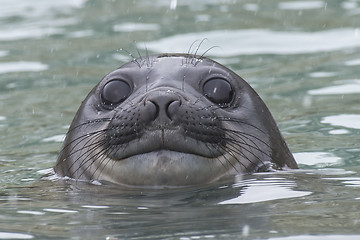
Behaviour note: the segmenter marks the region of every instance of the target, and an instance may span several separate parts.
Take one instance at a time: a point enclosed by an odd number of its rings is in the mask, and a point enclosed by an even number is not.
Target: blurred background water
[[[360,239],[360,76],[360,0],[303,1],[269,0],[196,0],[126,0],[116,1],[70,0],[55,1],[39,0],[1,0],[0,15],[0,239],[263,239],[280,240]],[[200,55],[215,45],[206,55],[234,70],[254,87],[269,107],[302,170],[292,172],[255,174],[238,179],[236,183],[222,182],[199,187],[162,190],[145,190],[119,189],[114,186],[69,185],[40,179],[48,169],[54,165],[64,136],[76,110],[90,89],[107,73],[132,59],[120,47],[136,54],[136,48],[142,53],[187,52],[192,42],[205,39],[199,51]]]

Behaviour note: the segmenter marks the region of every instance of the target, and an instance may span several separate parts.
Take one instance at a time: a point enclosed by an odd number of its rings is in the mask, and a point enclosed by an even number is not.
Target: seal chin
[[[99,180],[107,181],[124,185],[137,186],[181,186],[205,183],[208,183],[216,180],[225,174],[228,170],[225,163],[216,158],[209,158],[193,154],[178,152],[167,150],[161,150],[132,156],[120,161],[114,160],[104,166],[96,166],[104,169],[99,176]],[[219,169],[223,169],[223,171],[219,171]]]

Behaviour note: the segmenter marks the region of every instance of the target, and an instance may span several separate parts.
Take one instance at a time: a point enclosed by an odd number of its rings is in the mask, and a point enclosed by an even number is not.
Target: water
[[[360,149],[359,144],[360,122],[360,0],[336,1],[240,1],[228,0],[188,1],[164,0],[144,1],[86,1],[2,0],[0,13],[0,239],[247,239],[295,240],[344,239],[360,239]],[[39,179],[54,165],[64,135],[81,101],[102,76],[132,58],[118,48],[123,48],[137,55],[136,48],[143,54],[161,52],[187,52],[192,42],[204,39],[199,54],[214,46],[206,55],[229,67],[245,78],[258,92],[271,110],[301,168],[297,171],[249,175],[238,179],[235,183],[227,181],[207,185],[177,189],[154,190],[122,189],[112,186],[62,183]]]

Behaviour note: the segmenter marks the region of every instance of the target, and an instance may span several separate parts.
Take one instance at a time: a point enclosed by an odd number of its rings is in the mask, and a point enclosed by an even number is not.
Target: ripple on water
[[[360,235],[319,235],[315,236],[311,235],[300,235],[296,236],[280,237],[271,238],[268,238],[268,240],[345,240],[343,239],[350,240],[356,240],[360,239]]]
[[[35,215],[43,215],[46,213],[37,211],[24,210],[20,210],[16,212],[22,214]]]
[[[337,81],[334,83],[339,85],[337,85],[316,89],[310,90],[309,89],[308,94],[313,95],[336,95],[351,94],[355,94],[360,93],[360,80],[356,79],[352,80],[347,80]],[[344,84],[339,84],[339,83],[343,83]]]
[[[335,72],[313,72],[309,74],[309,76],[315,78],[319,78],[332,77],[337,75],[337,73]]]
[[[82,205],[83,208],[96,209],[106,209],[111,208],[109,206],[101,205]]]
[[[57,135],[45,138],[41,141],[45,142],[63,142],[65,139],[66,135],[62,134],[58,135]]]
[[[49,208],[45,208],[47,209],[42,209],[47,212],[58,213],[78,213],[78,211],[77,210],[61,209]]]
[[[35,237],[29,234],[16,233],[6,232],[0,232],[0,239],[32,239]]]
[[[81,38],[86,37],[93,36],[95,32],[92,30],[79,30],[81,31],[76,31],[68,33],[67,36],[70,38]]]
[[[360,59],[354,59],[352,60],[346,61],[344,64],[347,66],[355,66],[360,65]]]
[[[345,186],[352,187],[360,187],[360,177],[344,177],[340,178],[325,178],[323,179],[329,180],[342,181],[342,182]]]
[[[32,17],[42,17],[48,15],[51,9],[55,9],[59,10],[66,11],[70,8],[77,8],[82,7],[86,0],[72,0],[52,1],[42,0],[24,1],[2,0],[1,3],[0,14],[0,18],[4,18],[13,16]]]
[[[181,34],[153,41],[137,44],[137,48],[145,49],[145,45],[148,50],[156,52],[187,52],[190,45],[197,39],[210,39],[202,44],[202,50],[216,45],[221,47],[211,49],[211,55],[216,56],[227,57],[239,55],[272,54],[286,55],[291,54],[302,54],[341,50],[360,46],[360,36],[358,36],[358,29],[346,28],[314,32],[287,32],[273,31],[265,29],[233,30],[216,31]]]
[[[281,2],[278,4],[278,8],[284,10],[299,10],[316,9],[323,8],[326,6],[324,1],[291,1],[286,2]]]
[[[19,61],[17,62],[4,62],[0,63],[0,74],[8,73],[13,72],[34,72],[43,71],[48,69],[48,65],[38,62],[31,62],[23,61]]]
[[[0,41],[9,41],[45,38],[57,34],[63,34],[67,31],[59,26],[75,25],[78,21],[76,17],[72,18],[54,18],[54,12],[61,13],[69,13],[69,10],[80,7],[84,4],[85,0],[75,0],[53,1],[38,0],[30,1],[18,1],[4,0],[1,2],[0,15],[0,19],[5,18],[17,17],[20,16],[26,20],[22,21],[17,21],[11,22],[6,25],[1,27],[0,32]]]
[[[325,123],[329,124],[333,126],[340,126],[348,128],[356,129],[360,129],[360,114],[340,114],[338,115],[328,116],[323,118],[321,121],[321,123]]]
[[[294,181],[288,180],[284,178],[268,178],[263,180],[249,180],[241,181],[235,185],[242,187],[240,196],[227,200],[223,201],[219,203],[220,205],[227,204],[242,204],[263,202],[282,199],[294,198],[306,196],[311,194],[313,192],[307,191],[298,191],[291,189],[297,185]]]
[[[259,5],[254,3],[246,3],[248,4],[244,4],[243,7],[245,10],[249,11],[253,11],[255,12],[259,10]]]
[[[158,24],[150,23],[121,23],[123,24],[114,25],[113,27],[113,31],[118,32],[126,32],[143,31],[155,31],[160,29],[160,27]]]
[[[4,51],[0,50],[0,57],[3,57],[8,55],[8,51]]]
[[[323,152],[300,152],[292,154],[298,163],[298,164],[311,165],[332,165],[338,163],[341,159],[342,158],[338,157],[331,153]]]
[[[24,27],[26,26],[15,29],[8,29],[1,31],[0,32],[0,41],[11,41],[25,39],[34,38],[38,38],[47,37],[51,35],[64,33],[64,29],[58,28],[46,27],[42,26],[36,27]]]

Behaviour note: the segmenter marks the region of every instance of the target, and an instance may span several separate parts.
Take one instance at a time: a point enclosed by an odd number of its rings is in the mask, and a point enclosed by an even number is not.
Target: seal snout
[[[145,100],[144,105],[145,105],[149,115],[149,119],[151,119],[155,124],[164,125],[168,125],[176,118],[176,114],[178,114],[179,108],[181,104],[181,100],[179,96],[172,91],[168,90],[169,91],[160,91],[152,92]]]

